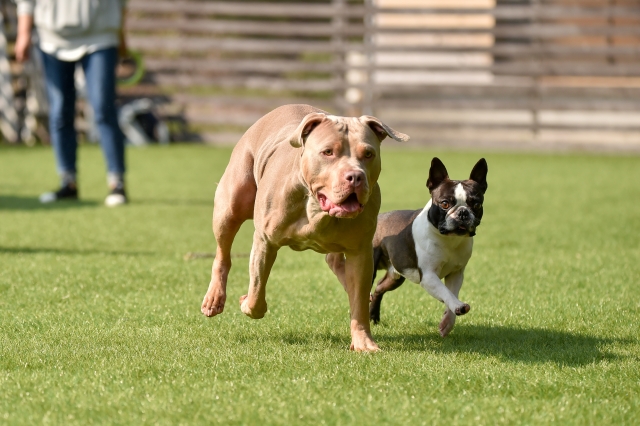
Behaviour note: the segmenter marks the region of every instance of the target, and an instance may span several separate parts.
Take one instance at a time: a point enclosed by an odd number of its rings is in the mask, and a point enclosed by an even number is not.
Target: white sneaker
[[[127,200],[125,196],[121,194],[110,194],[106,197],[105,201],[105,205],[108,207],[114,207],[126,204]]]
[[[119,186],[113,189],[112,189],[110,194],[106,197],[105,202],[106,207],[114,207],[122,205],[128,202],[124,188],[121,186]]]

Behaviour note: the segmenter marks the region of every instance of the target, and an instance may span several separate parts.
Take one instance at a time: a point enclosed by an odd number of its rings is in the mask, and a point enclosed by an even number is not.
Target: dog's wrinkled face
[[[362,212],[371,195],[379,176],[381,168],[380,155],[380,143],[387,135],[399,141],[409,139],[406,135],[396,132],[373,117],[364,116],[359,118],[330,116],[320,113],[308,114],[300,125],[291,140],[292,145],[303,149],[301,156],[301,171],[302,177],[311,194],[317,201],[322,211],[339,218],[353,218]]]
[[[480,159],[474,167],[468,180],[458,181],[450,180],[445,165],[437,158],[433,158],[427,183],[431,196],[431,205],[428,212],[428,220],[444,235],[474,236],[482,218],[484,195],[488,186],[486,180],[488,169],[485,159]]]

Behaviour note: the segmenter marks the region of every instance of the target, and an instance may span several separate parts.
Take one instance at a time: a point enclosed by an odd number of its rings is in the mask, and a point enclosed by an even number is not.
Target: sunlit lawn
[[[113,210],[102,206],[106,190],[101,152],[94,146],[80,149],[80,202],[41,207],[36,195],[57,185],[51,150],[0,147],[0,423],[9,424],[474,424],[637,424],[640,420],[640,157],[466,153],[429,150],[394,150],[386,143],[381,181],[384,210],[423,207],[427,200],[426,181],[430,159],[436,154],[446,163],[452,178],[466,178],[479,156],[485,156],[490,167],[484,217],[460,297],[473,307],[445,340],[436,331],[443,307],[416,285],[406,284],[384,298],[381,324],[372,328],[382,352],[370,355],[349,352],[348,298],[318,253],[281,250],[268,285],[269,313],[259,322],[242,315],[236,300],[247,288],[252,225],[247,222],[236,239],[227,310],[217,318],[204,318],[198,310],[208,283],[211,259],[183,260],[185,253],[215,251],[210,222],[214,190],[227,162],[231,150],[185,146],[128,150],[130,205]]]

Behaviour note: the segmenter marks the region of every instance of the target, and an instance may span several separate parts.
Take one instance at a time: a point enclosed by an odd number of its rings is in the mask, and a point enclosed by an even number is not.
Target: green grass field
[[[186,424],[426,424],[469,425],[520,424],[631,425],[640,423],[640,157],[469,153],[423,150],[393,150],[387,141],[383,155],[383,210],[424,207],[428,196],[425,184],[432,155],[442,158],[452,178],[465,179],[480,155],[486,157],[490,168],[484,215],[460,298],[473,306],[447,338],[441,339],[436,331],[443,307],[411,282],[384,297],[381,325],[371,327],[382,353],[357,354],[347,350],[350,341],[347,296],[318,253],[282,250],[270,278],[267,295],[270,312],[258,322],[241,315],[237,301],[247,288],[252,224],[247,222],[236,239],[225,314],[207,319],[198,311],[209,280],[211,259],[183,260],[186,252],[214,252],[210,221],[214,191],[231,151],[191,145],[128,150],[130,205],[113,210],[102,206],[106,188],[101,152],[95,146],[83,147],[80,153],[81,203],[39,206],[36,196],[57,184],[51,150],[0,147],[0,424]]]

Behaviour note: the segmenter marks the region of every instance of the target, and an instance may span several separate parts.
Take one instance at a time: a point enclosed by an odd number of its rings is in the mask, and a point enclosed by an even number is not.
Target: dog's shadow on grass
[[[517,328],[505,326],[475,325],[458,326],[450,336],[442,339],[436,332],[436,324],[433,324],[433,332],[418,333],[414,332],[401,333],[393,331],[372,329],[375,339],[384,353],[391,354],[413,353],[450,354],[467,354],[484,358],[497,358],[505,362],[536,364],[553,363],[560,366],[577,367],[604,360],[611,361],[625,357],[609,351],[611,345],[629,345],[631,341],[623,339],[602,338],[581,334],[537,328]],[[271,343],[301,350],[324,350],[328,348],[348,350],[350,341],[347,333],[307,330],[301,331],[284,331],[272,334],[267,338]],[[239,344],[254,340],[256,336],[237,337]]]
[[[612,344],[621,344],[630,343],[620,339],[602,338],[581,334],[537,328],[516,328],[505,326],[475,325],[458,326],[451,335],[443,339],[435,333],[417,334],[390,334],[378,333],[377,342],[384,348],[391,351],[430,351],[436,353],[463,353],[476,354],[487,357],[497,357],[505,361],[531,363],[545,363],[550,362],[565,366],[580,366],[603,360],[611,360],[621,357],[608,351],[606,347]]]
[[[0,195],[0,211],[5,210],[19,210],[23,211],[42,210],[59,210],[95,207],[102,204],[96,201],[79,200],[65,201],[44,204],[40,202],[37,197],[29,197],[9,195]]]

